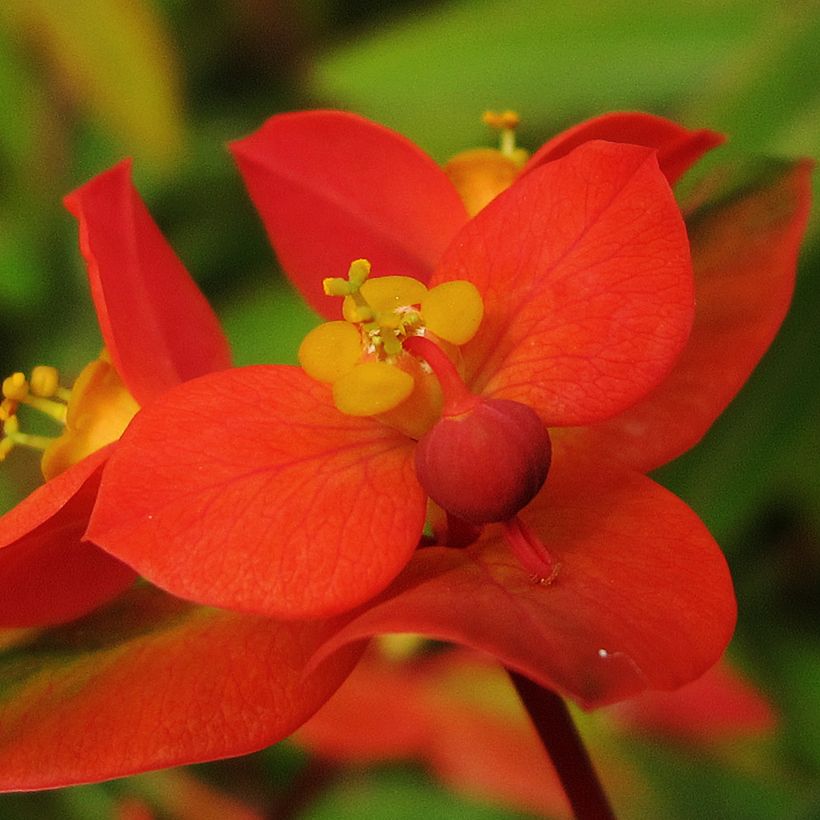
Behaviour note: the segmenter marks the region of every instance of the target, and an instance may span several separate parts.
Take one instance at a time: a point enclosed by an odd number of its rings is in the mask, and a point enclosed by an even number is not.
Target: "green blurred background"
[[[390,0],[350,2],[339,0],[101,0],[79,4],[65,0],[4,0],[0,9],[0,367],[2,375],[46,361],[74,376],[101,346],[71,219],[59,204],[62,195],[127,154],[135,158],[135,179],[158,222],[223,318],[239,363],[292,361],[299,339],[314,321],[283,280],[224,145],[280,110],[341,106],[400,130],[440,160],[464,148],[492,142],[479,118],[486,108],[514,108],[524,117],[519,141],[531,150],[564,126],[611,109],[641,109],[729,133],[731,142],[710,162],[739,163],[747,155],[820,156],[820,6],[808,0],[674,0],[660,4],[615,0],[573,4],[519,0]],[[776,736],[744,746],[728,763],[702,753],[625,741],[614,750],[643,770],[667,817],[820,817],[820,365],[820,246],[815,215],[803,252],[795,305],[778,340],[743,392],[700,446],[657,476],[698,510],[725,549],[736,581],[741,615],[730,658],[771,698],[782,716]],[[383,767],[334,783],[304,817],[443,818],[506,818],[519,814],[445,793],[415,765]],[[38,795],[0,796],[0,817],[111,818],[122,795],[137,794],[150,804],[163,782],[160,775]],[[302,755],[283,745],[242,762],[198,767],[203,777],[222,780],[256,806],[304,766]],[[0,470],[0,511],[26,494],[38,479],[35,458],[17,457]]]

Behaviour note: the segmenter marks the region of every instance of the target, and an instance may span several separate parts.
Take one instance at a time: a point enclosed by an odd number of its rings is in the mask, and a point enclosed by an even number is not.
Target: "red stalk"
[[[555,768],[576,820],[615,820],[615,816],[610,806],[582,740],[562,698],[553,692],[540,686],[519,673],[508,670],[513,683]]]

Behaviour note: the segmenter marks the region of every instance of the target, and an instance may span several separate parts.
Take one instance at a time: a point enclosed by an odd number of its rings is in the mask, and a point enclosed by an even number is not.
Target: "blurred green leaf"
[[[281,280],[277,280],[271,271],[269,283],[258,283],[233,296],[232,300],[220,309],[220,316],[231,344],[235,363],[239,365],[272,363],[285,364],[296,364],[296,353],[303,338],[320,320],[290,285]]]
[[[153,4],[139,0],[99,0],[79,6],[69,0],[5,0],[1,19],[34,46],[45,52],[52,64],[54,84],[60,89],[69,91],[97,117],[121,138],[127,151],[159,163],[170,161],[180,150],[183,133],[179,80],[173,48]]]
[[[773,6],[765,0],[727,0],[720,2],[680,0],[660,6],[621,0],[605,0],[591,4],[532,3],[527,0],[461,0],[400,19],[329,53],[315,68],[316,95],[379,120],[418,141],[440,159],[455,149],[486,140],[478,118],[485,108],[516,108],[527,122],[555,125],[608,109],[637,107],[664,108],[674,105],[685,93],[701,93],[719,67],[761,30]]]
[[[443,820],[523,820],[531,815],[514,812],[464,800],[443,789],[435,787],[419,773],[409,768],[390,767],[370,776],[350,777],[327,790],[303,815],[304,820],[337,820],[341,818],[366,818],[370,820],[415,820],[425,817]]]
[[[783,5],[779,14],[773,15],[765,38],[753,38],[727,65],[718,81],[695,98],[689,107],[693,115],[731,135],[731,147],[748,151],[763,151],[778,142],[786,151],[800,150],[789,142],[792,125],[806,110],[820,99],[820,84],[810,80],[820,75],[820,15],[815,4],[797,4]],[[815,120],[813,131],[820,136],[820,127]],[[820,142],[814,142],[814,149],[820,148]]]
[[[694,818],[743,818],[747,820],[768,820],[779,817],[797,817],[796,809],[800,804],[800,797],[794,788],[794,784],[772,772],[744,772],[728,769],[705,752],[700,754],[654,745],[632,743],[630,752],[636,761],[640,761],[642,771],[652,784],[652,791],[662,808],[661,816],[668,820],[690,820]]]

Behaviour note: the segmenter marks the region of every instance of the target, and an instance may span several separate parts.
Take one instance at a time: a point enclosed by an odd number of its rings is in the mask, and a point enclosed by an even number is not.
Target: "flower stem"
[[[560,696],[538,685],[519,673],[508,670],[513,683],[552,762],[574,814],[576,820],[615,820],[614,814],[566,705]]]

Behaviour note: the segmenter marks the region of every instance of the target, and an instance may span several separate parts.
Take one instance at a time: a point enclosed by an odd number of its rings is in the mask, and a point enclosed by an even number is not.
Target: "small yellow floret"
[[[414,386],[414,378],[404,370],[383,362],[372,361],[359,364],[333,384],[333,396],[336,407],[345,414],[355,416],[370,416],[386,412],[396,407],[412,393]]]
[[[59,375],[57,369],[52,366],[39,365],[33,368],[30,381],[30,390],[35,396],[47,398],[53,396],[57,393],[59,385]]]
[[[49,443],[44,452],[41,467],[44,477],[49,480],[92,453],[119,438],[134,415],[139,410],[139,406],[125,387],[113,366],[101,357],[87,365],[81,372],[74,384],[67,412],[64,433]]]
[[[299,362],[307,374],[318,381],[332,383],[349,371],[359,362],[363,352],[361,334],[356,326],[344,321],[334,321],[321,324],[312,330],[303,340],[298,351]]]
[[[510,110],[506,110],[502,112],[496,112],[487,110],[482,116],[482,121],[487,125],[496,129],[515,129],[520,123],[520,117],[517,112]]]
[[[457,345],[463,345],[475,335],[483,319],[483,303],[480,293],[473,284],[465,280],[458,280],[443,283],[431,289],[421,304],[421,314],[425,327],[440,338]]]

